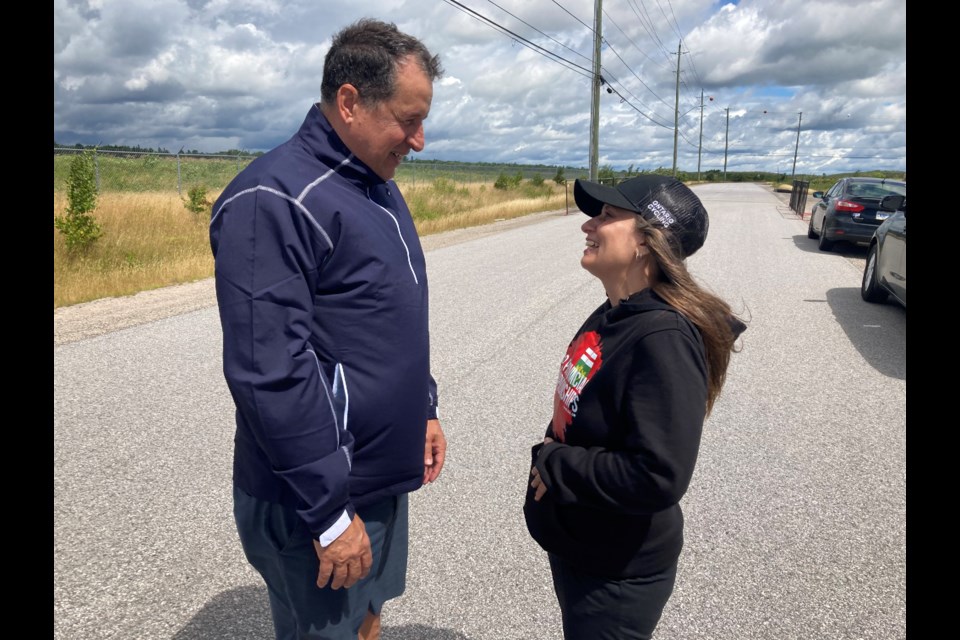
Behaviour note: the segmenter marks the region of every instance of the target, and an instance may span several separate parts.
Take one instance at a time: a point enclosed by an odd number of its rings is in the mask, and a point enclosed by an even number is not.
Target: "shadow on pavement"
[[[382,629],[381,640],[470,640],[469,637],[462,633],[446,629],[440,629],[418,624],[392,627],[386,624]]]
[[[223,592],[215,597],[202,608],[186,626],[173,636],[173,640],[271,640],[274,636],[266,587],[245,586]],[[467,635],[448,629],[441,629],[419,624],[394,626],[385,624],[381,632],[381,640],[471,640]]]
[[[274,637],[274,633],[266,587],[245,586],[222,592],[212,599],[188,622],[186,626],[173,636],[173,640],[268,640]]]

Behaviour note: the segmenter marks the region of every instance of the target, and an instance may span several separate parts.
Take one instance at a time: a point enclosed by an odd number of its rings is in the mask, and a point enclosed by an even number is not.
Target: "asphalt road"
[[[863,250],[822,253],[806,235],[806,223],[787,208],[783,195],[754,184],[712,184],[695,187],[711,214],[710,238],[688,264],[696,276],[750,319],[740,353],[733,357],[723,395],[708,420],[696,474],[683,502],[687,525],[676,590],[665,611],[656,640],[900,639],[906,637],[906,418],[906,310],[892,304],[870,305],[859,298]],[[235,640],[272,638],[266,590],[243,558],[231,516],[232,404],[221,374],[219,318],[208,302],[54,341],[54,637],[58,639]],[[411,557],[406,594],[385,606],[383,640],[559,640],[562,636],[545,556],[526,533],[520,509],[527,477],[530,446],[540,438],[552,407],[550,398],[563,349],[582,319],[603,300],[601,285],[579,267],[582,215],[556,212],[481,233],[428,243],[434,369],[450,451],[441,479],[411,496]]]

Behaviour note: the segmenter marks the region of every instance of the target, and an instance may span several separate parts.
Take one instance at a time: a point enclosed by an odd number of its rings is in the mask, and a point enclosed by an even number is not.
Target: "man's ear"
[[[340,86],[337,91],[336,98],[337,111],[344,122],[350,123],[355,116],[355,112],[359,101],[359,94],[356,88],[351,84],[347,83]]]

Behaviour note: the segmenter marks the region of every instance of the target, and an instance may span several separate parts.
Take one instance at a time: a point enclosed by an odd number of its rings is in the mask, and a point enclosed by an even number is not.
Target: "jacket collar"
[[[336,132],[320,108],[319,104],[314,103],[295,136],[324,164],[335,169],[339,175],[365,189],[376,187],[386,183],[375,173],[364,163],[351,152]]]

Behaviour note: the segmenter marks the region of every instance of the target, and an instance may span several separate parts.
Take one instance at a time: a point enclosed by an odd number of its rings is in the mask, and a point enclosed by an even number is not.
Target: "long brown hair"
[[[706,409],[708,416],[723,387],[731,354],[741,351],[736,342],[739,332],[735,327],[745,327],[741,320],[732,310],[728,303],[699,284],[690,273],[680,255],[676,240],[671,233],[651,224],[638,215],[636,219],[637,230],[646,238],[646,244],[657,267],[651,286],[654,292],[678,310],[694,324],[700,332],[705,346],[708,384]]]

